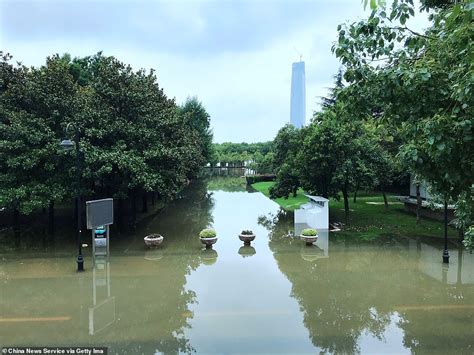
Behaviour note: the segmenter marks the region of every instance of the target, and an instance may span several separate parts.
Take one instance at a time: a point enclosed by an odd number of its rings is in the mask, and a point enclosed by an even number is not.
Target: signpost
[[[110,239],[109,227],[113,222],[113,198],[106,199],[87,201],[86,204],[87,228],[92,231],[92,238],[94,265],[93,274],[93,304],[89,309],[89,334],[92,335],[112,324],[115,320],[115,298],[111,296],[110,275],[110,265],[108,260]],[[103,297],[103,301],[97,301]],[[104,295],[104,288],[106,291]]]

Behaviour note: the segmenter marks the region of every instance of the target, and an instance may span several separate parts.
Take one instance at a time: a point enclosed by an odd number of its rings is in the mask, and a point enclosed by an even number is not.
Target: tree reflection
[[[373,241],[362,241],[348,235],[331,234],[329,258],[318,258],[308,250],[302,248],[300,240],[287,236],[294,225],[291,215],[282,213],[278,216],[261,217],[259,222],[271,232],[269,244],[279,268],[292,284],[291,296],[298,301],[313,344],[328,353],[351,353],[360,352],[360,339],[367,336],[383,341],[390,324],[404,330],[404,339],[398,344],[417,352],[428,353],[434,350],[444,349],[448,352],[457,349],[463,351],[472,350],[472,341],[466,326],[460,326],[459,321],[470,321],[472,331],[473,307],[473,297],[453,297],[453,288],[457,295],[465,295],[469,289],[474,295],[472,285],[459,285],[448,287],[443,279],[436,280],[423,271],[433,267],[430,259],[434,253],[439,261],[438,249],[425,251],[426,255],[417,254],[411,249],[409,239],[382,237]],[[429,311],[422,306],[428,303],[434,305]],[[457,305],[463,305],[468,307],[456,309]]]

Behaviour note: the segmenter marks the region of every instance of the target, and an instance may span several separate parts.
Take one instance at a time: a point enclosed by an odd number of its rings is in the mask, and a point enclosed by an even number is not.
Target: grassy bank
[[[299,189],[297,193],[296,197],[291,196],[287,199],[283,198],[278,198],[273,200],[280,205],[283,209],[291,211],[299,208],[304,203],[308,202],[308,198],[304,194],[303,190]],[[262,193],[266,196],[270,198],[269,191],[270,187],[274,185],[274,182],[259,182],[251,185],[254,189]]]
[[[367,239],[372,239],[382,235],[418,236],[439,237],[443,237],[444,226],[442,222],[423,218],[417,224],[415,216],[405,211],[403,204],[398,201],[394,196],[388,196],[389,204],[388,210],[385,209],[382,196],[374,193],[359,194],[356,204],[350,199],[350,211],[348,219],[346,224],[343,200],[331,199],[329,205],[331,222],[341,222],[345,224],[342,233]],[[286,200],[282,197],[275,200],[284,210],[295,210],[308,201],[300,189],[296,197],[291,197]],[[269,197],[269,189],[275,182],[262,182],[251,185],[252,187]],[[457,238],[457,231],[453,228],[449,227],[448,234],[450,238]]]

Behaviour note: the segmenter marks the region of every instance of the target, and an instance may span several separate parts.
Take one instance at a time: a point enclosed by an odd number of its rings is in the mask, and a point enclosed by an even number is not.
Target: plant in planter
[[[148,235],[144,238],[145,246],[149,248],[153,248],[157,247],[162,243],[164,238],[162,235],[158,234],[151,234],[149,235]]]
[[[305,241],[306,245],[311,245],[316,241],[318,237],[316,236],[318,235],[316,230],[312,228],[307,228],[302,231],[300,235],[300,238]]]
[[[211,229],[203,229],[199,234],[199,238],[202,244],[203,244],[208,248],[212,248],[212,245],[216,243],[217,241],[217,235],[215,230]]]
[[[245,243],[243,244],[249,246],[251,242],[252,241],[254,240],[256,236],[253,232],[252,230],[242,230],[242,231],[239,235],[239,239]]]

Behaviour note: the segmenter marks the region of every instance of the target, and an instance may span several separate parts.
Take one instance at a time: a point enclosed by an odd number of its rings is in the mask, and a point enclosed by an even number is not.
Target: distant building
[[[305,91],[305,64],[303,61],[299,61],[292,64],[292,72],[291,91],[290,114],[290,123],[297,128],[302,128],[305,124],[305,112],[306,108]]]

